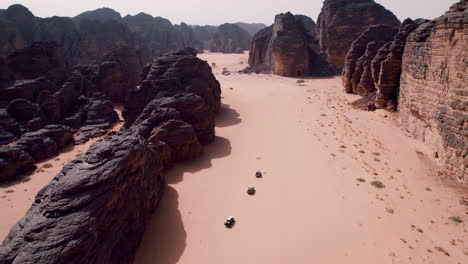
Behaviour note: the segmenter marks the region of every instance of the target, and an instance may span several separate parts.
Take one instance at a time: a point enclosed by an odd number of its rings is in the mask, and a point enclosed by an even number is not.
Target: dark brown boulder
[[[56,155],[66,146],[73,142],[73,135],[72,131],[69,127],[58,125],[49,125],[37,131],[23,134],[17,143],[16,147],[30,154],[36,162],[39,162],[52,157]]]
[[[399,21],[393,13],[371,0],[325,0],[317,24],[317,31],[320,41],[320,49],[327,55],[328,63],[339,72],[344,67],[346,55],[353,41],[370,26],[382,24],[395,27],[399,25]]]
[[[37,264],[48,263],[131,263],[146,226],[160,199],[165,185],[161,172],[161,164],[158,153],[149,148],[146,141],[137,135],[120,132],[115,136],[94,143],[86,153],[65,166],[53,180],[38,193],[31,208],[21,220],[12,228],[0,247],[0,263],[33,263]]]
[[[165,143],[165,142],[154,140],[150,141],[148,141],[148,146],[158,153],[160,158],[163,169],[166,170],[172,167],[173,163],[173,161],[171,155],[171,149],[168,144]]]
[[[169,97],[181,93],[192,93],[201,97],[205,104],[210,118],[214,116],[219,110],[221,102],[221,92],[220,85],[214,76],[210,67],[207,62],[196,57],[196,51],[193,49],[186,49],[175,52],[169,53],[157,58],[151,65],[144,70],[140,87],[134,91],[130,91],[122,113],[125,120],[125,126],[130,127],[142,112],[146,105],[156,98]]]
[[[35,167],[33,158],[27,153],[15,147],[5,146],[0,146],[0,182],[8,181],[13,179],[16,175],[27,172]]]
[[[315,24],[312,19],[299,15],[295,16],[288,12],[284,14],[280,14],[275,17],[275,22],[272,26],[259,31],[253,38],[249,56],[249,67],[242,72],[271,73],[284,76],[321,76],[330,74],[328,66],[319,53],[318,41],[315,36],[315,32],[312,32]]]
[[[364,32],[356,38],[356,39],[352,44],[346,57],[342,80],[344,88],[347,93],[353,93],[363,95],[363,96],[373,92],[375,89],[371,68],[371,63],[380,48],[386,43],[393,40],[398,31],[398,29],[391,26],[383,25],[371,26]]]
[[[387,102],[390,100],[396,101],[396,99],[400,82],[402,58],[407,38],[411,32],[413,32],[419,25],[410,19],[406,19],[401,25],[398,32],[393,41],[380,52],[379,50],[379,56],[376,56],[372,62],[373,66],[372,65],[374,79],[377,90],[376,107],[379,108],[383,108],[387,107]]]
[[[173,108],[167,108],[159,107],[154,109],[150,108],[143,111],[142,116],[135,124],[138,130],[139,135],[140,135],[146,139],[150,138],[150,134],[154,127],[158,126],[164,122],[172,119],[175,120],[181,120],[180,112]],[[151,111],[151,113],[148,112]]]
[[[134,125],[138,126],[151,118],[158,109],[171,108],[179,112],[181,120],[191,125],[195,131],[198,139],[201,144],[207,144],[212,142],[215,137],[215,124],[214,119],[215,115],[201,97],[191,93],[182,93],[169,97],[164,97],[157,99],[155,99],[146,106],[144,110],[135,122]],[[171,116],[174,114],[169,112]]]
[[[238,53],[249,49],[251,42],[251,37],[248,32],[243,29],[235,24],[226,23],[219,26],[214,36],[211,44],[210,51],[214,52],[231,53]]]
[[[171,160],[175,162],[189,160],[200,156],[202,152],[202,147],[199,142],[192,126],[182,121],[176,120],[168,120],[153,129],[150,136],[148,140],[150,142],[154,142],[152,146],[159,146],[158,141],[161,141],[167,144],[170,148]]]
[[[20,121],[27,122],[36,117],[38,112],[38,110],[36,106],[29,101],[28,101],[24,99],[16,99],[11,102],[10,103],[6,109],[7,112],[15,119]]]
[[[97,137],[106,134],[108,129],[114,126],[115,123],[118,122],[119,118],[110,99],[101,93],[94,93],[91,97],[87,99],[87,103],[83,107],[78,110],[77,114],[81,119],[81,126],[79,130],[75,136],[75,144],[81,144],[85,142],[91,138]]]
[[[15,119],[11,117],[11,115],[6,111],[2,109],[0,109],[0,145],[7,144],[12,142],[18,139],[21,134],[21,130],[19,125]]]

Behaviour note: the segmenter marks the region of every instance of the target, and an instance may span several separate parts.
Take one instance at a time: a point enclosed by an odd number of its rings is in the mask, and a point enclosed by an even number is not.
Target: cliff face
[[[468,53],[467,49],[468,41],[468,0],[463,0],[452,6],[446,14],[417,28],[408,38],[403,56],[402,71],[399,99],[399,110],[401,114],[401,122],[404,128],[417,138],[423,141],[437,153],[442,161],[461,181],[468,183],[468,88],[467,83],[468,77],[467,70]]]
[[[237,25],[227,23],[219,26],[213,38],[210,49],[212,52],[235,53],[239,53],[248,50],[251,42],[251,38],[248,32],[243,29]]]
[[[371,26],[380,24],[384,25],[399,26],[399,21],[393,13],[371,0],[325,0],[323,7],[318,19],[317,26],[317,34],[320,40],[320,48],[327,56],[328,61],[332,67],[339,71],[343,68],[346,55],[351,44],[356,38],[361,33]]]
[[[295,16],[290,13],[280,14],[275,17],[275,24],[260,31],[253,37],[249,57],[249,67],[244,71],[249,72],[260,72],[273,73],[278,75],[289,76],[327,75],[328,67],[319,54],[318,41],[312,32],[314,25],[312,20],[303,16]]]

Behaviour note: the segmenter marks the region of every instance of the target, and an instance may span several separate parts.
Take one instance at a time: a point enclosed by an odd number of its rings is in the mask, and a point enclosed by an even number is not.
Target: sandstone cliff
[[[371,0],[325,0],[323,7],[318,19],[317,26],[317,32],[320,42],[320,48],[327,56],[328,61],[333,68],[339,72],[343,68],[346,55],[351,44],[359,34],[366,30],[369,26],[383,24],[383,25],[398,26],[400,22],[393,13]]]
[[[463,0],[453,5],[446,14],[417,28],[409,37],[404,50],[399,98],[399,110],[403,127],[417,138],[423,141],[437,153],[441,160],[454,174],[460,181],[468,183],[468,101],[467,68],[468,54],[467,49],[468,41],[468,0]]]

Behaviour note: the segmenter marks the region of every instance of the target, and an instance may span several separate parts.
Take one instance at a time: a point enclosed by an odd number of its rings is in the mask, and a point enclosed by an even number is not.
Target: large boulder
[[[284,14],[280,14],[275,17],[275,23],[271,26],[260,31],[254,36],[249,55],[249,67],[243,72],[257,72],[272,73],[284,76],[322,76],[330,73],[328,66],[319,53],[318,41],[313,30],[315,24],[311,18],[300,15],[295,16],[288,12]]]
[[[107,133],[107,130],[114,126],[119,120],[118,116],[111,101],[104,94],[100,93],[94,93],[91,97],[86,100],[87,102],[83,107],[79,109],[76,115],[80,116],[81,122],[81,126],[79,130],[75,135],[75,144],[81,144],[92,138],[96,137],[101,136]]]
[[[0,182],[4,182],[6,181],[13,180],[16,175],[27,172],[35,167],[33,158],[26,152],[19,149],[19,148],[8,146],[0,146]]]
[[[20,121],[27,122],[36,117],[38,112],[37,108],[34,104],[27,100],[19,98],[14,100],[10,103],[6,109],[7,112],[15,119]]]
[[[49,125],[37,131],[23,134],[19,140],[16,145],[17,148],[28,153],[37,162],[43,161],[56,155],[65,147],[71,143],[73,143],[73,135],[72,131],[69,127],[60,125]]]
[[[189,160],[200,156],[202,152],[202,146],[198,140],[194,130],[192,126],[182,121],[178,120],[168,120],[153,129],[150,136],[148,140],[154,146],[160,146],[159,141],[166,143],[170,148],[171,160],[175,162]]]
[[[383,25],[389,25],[395,27],[399,25],[399,21],[393,13],[371,0],[325,0],[317,24],[317,33],[319,37],[321,51],[325,53],[330,64],[338,73],[343,68],[348,50],[355,39],[370,26],[382,24]]]
[[[0,84],[0,102],[4,102],[7,104],[12,101],[16,99],[21,98],[33,102],[38,103],[40,100],[40,96],[45,92],[51,94],[59,90],[59,87],[47,79],[48,78],[40,77],[39,78],[30,80],[23,80],[12,83],[3,87]]]
[[[344,88],[347,93],[352,93],[364,96],[375,91],[375,85],[372,77],[371,64],[372,61],[381,47],[388,42],[392,41],[394,37],[397,33],[398,29],[391,26],[384,25],[370,26],[366,31],[359,35],[351,45],[346,57],[342,80]]]
[[[249,49],[251,41],[251,37],[248,32],[243,29],[239,26],[235,24],[225,23],[218,27],[213,39],[210,49],[212,52],[233,53],[240,53],[244,51]]]
[[[18,139],[21,134],[21,129],[17,121],[13,118],[11,116],[8,112],[3,109],[0,109],[0,145],[7,144],[12,142]]]
[[[135,121],[150,102],[157,98],[170,97],[182,93],[192,93],[200,97],[206,106],[210,119],[219,111],[221,102],[221,92],[220,85],[214,76],[210,67],[207,62],[196,57],[196,51],[193,49],[186,49],[166,54],[157,58],[150,66],[146,67],[142,75],[142,81],[139,88],[129,92],[122,114],[125,120],[125,126],[130,127]]]
[[[83,155],[66,165],[52,181],[38,193],[32,206],[23,218],[12,228],[0,247],[0,263],[33,263],[37,264],[48,263],[131,263],[146,226],[160,199],[165,185],[161,172],[161,164],[158,153],[149,148],[146,141],[139,136],[126,132],[98,141]]]
[[[468,33],[468,0],[462,0],[452,6],[446,14],[430,22],[423,24],[411,33],[406,42],[402,62],[402,73],[400,81],[399,104],[398,108],[403,128],[415,137],[426,143],[433,151],[437,153],[442,162],[461,182],[468,183],[468,105],[467,101],[468,91],[468,71],[467,67],[468,55],[467,45]]]
[[[180,114],[180,119],[192,126],[200,143],[205,144],[211,143],[215,137],[215,123],[214,119],[215,115],[208,106],[203,98],[192,93],[181,93],[168,97],[163,97],[155,99],[148,104],[133,124],[138,127],[142,124],[149,123],[148,121],[155,117],[161,109],[165,109],[172,108]],[[163,121],[170,116],[176,115],[174,111],[167,111],[163,117],[159,120]],[[155,125],[155,121],[150,123]]]

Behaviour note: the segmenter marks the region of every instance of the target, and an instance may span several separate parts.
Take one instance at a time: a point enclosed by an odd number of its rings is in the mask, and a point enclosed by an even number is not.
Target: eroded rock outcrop
[[[150,66],[146,67],[142,76],[142,81],[138,89],[130,92],[122,113],[125,120],[125,126],[130,127],[143,111],[148,104],[155,99],[173,96],[182,93],[192,93],[200,98],[206,106],[207,111],[211,112],[213,116],[219,111],[220,105],[220,96],[221,92],[219,83],[212,73],[211,68],[206,62],[196,57],[196,51],[192,49],[185,49],[180,51],[169,53],[156,59]]]
[[[26,152],[16,147],[6,146],[0,146],[0,182],[8,181],[13,179],[16,175],[27,172],[35,167],[33,158]]]
[[[466,48],[468,44],[468,1],[463,0],[453,5],[447,13],[439,18],[418,27],[407,39],[402,62],[402,71],[399,98],[399,107],[401,122],[404,128],[417,138],[425,142],[433,151],[438,153],[442,163],[446,165],[460,181],[468,183],[468,104],[467,67],[468,53]]]
[[[413,30],[417,28],[419,24],[415,23],[410,19],[406,19],[400,26],[398,30],[390,26],[382,25],[372,26],[358,37],[352,44],[347,55],[343,72],[343,85],[346,92],[351,93],[358,94],[364,97],[351,104],[355,107],[366,110],[372,110],[384,108],[390,111],[395,111],[397,106],[397,98],[401,69],[401,59],[403,55],[406,39]]]
[[[152,150],[144,139],[127,131],[97,142],[84,154],[64,167],[60,173],[37,195],[31,208],[21,220],[14,226],[0,247],[0,263],[130,263],[148,222],[160,199],[164,185],[164,180],[161,176],[161,163],[158,153]]]
[[[344,88],[347,93],[352,93],[364,96],[375,91],[375,87],[372,72],[371,63],[381,47],[388,42],[392,41],[394,37],[397,33],[398,29],[390,26],[382,25],[377,25],[369,28],[355,39],[357,40],[352,43],[345,60],[342,79]]]
[[[309,18],[307,19],[303,16],[295,16],[290,13],[276,15],[273,25],[258,32],[253,38],[249,56],[249,67],[244,72],[259,72],[272,73],[284,76],[301,76],[316,75],[314,76],[326,75],[330,73],[329,68],[319,53],[318,41],[312,31],[313,25],[313,21]]]
[[[226,23],[218,27],[213,39],[210,49],[212,52],[233,53],[240,53],[244,51],[249,49],[251,42],[251,37],[248,32],[243,29],[238,25]]]
[[[317,33],[319,37],[321,51],[325,53],[328,61],[331,66],[339,72],[343,67],[345,62],[345,58],[349,48],[358,35],[365,31],[368,27],[381,24],[395,27],[399,25],[399,21],[393,13],[371,0],[325,0],[323,7],[317,22]]]

